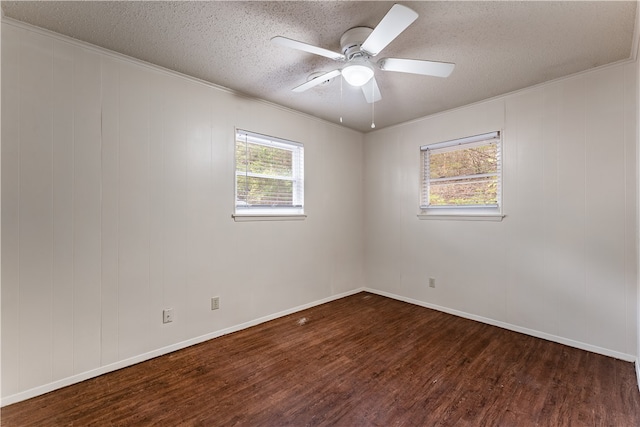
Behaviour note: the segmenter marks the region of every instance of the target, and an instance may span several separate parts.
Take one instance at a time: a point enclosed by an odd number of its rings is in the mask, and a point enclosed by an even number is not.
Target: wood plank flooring
[[[1,426],[179,426],[593,426],[640,426],[640,395],[636,383],[633,364],[367,293],[360,293],[194,346],[1,409]]]

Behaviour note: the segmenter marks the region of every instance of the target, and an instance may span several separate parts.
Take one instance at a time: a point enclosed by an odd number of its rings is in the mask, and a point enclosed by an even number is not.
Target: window
[[[304,197],[304,149],[302,144],[237,129],[235,146],[236,178],[236,192],[235,211],[236,215],[303,215]]]
[[[495,216],[501,218],[501,145],[500,132],[488,133],[421,147],[422,176],[420,205],[422,212],[422,216],[465,215],[478,217],[485,216]]]

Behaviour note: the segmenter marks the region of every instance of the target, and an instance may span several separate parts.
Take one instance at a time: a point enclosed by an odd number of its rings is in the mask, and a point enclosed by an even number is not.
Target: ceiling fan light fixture
[[[343,68],[341,72],[345,80],[351,85],[357,87],[363,86],[365,84],[374,76],[374,72],[372,68],[366,65],[360,64],[350,64]]]

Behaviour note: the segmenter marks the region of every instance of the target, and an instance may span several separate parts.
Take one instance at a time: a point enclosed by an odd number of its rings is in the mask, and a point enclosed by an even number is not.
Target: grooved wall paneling
[[[365,232],[366,244],[365,265],[367,285],[385,293],[603,353],[633,360],[637,347],[637,250],[632,240],[637,236],[636,113],[636,63],[629,63],[610,66],[366,135],[365,142]],[[505,219],[501,222],[485,222],[418,219],[419,146],[495,130],[503,130],[503,199]],[[428,277],[436,278],[436,289],[428,288]]]
[[[22,399],[146,357],[169,348],[288,310],[363,287],[362,234],[362,135],[270,104],[249,99],[83,45],[7,23],[2,26],[2,234],[2,402]],[[234,203],[234,132],[237,127],[304,143],[308,218],[302,221],[235,223],[232,218]],[[162,309],[174,309],[174,323],[162,324]],[[220,310],[210,310],[210,297],[220,296]]]

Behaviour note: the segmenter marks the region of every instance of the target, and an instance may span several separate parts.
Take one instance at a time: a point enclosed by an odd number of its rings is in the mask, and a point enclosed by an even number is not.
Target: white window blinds
[[[501,201],[501,155],[500,132],[496,131],[489,133],[453,140],[421,147],[422,176],[420,205],[422,209],[439,208],[495,208],[499,209]]]
[[[236,165],[236,213],[303,213],[304,201],[304,151],[303,144],[241,130],[237,130],[235,155]]]

